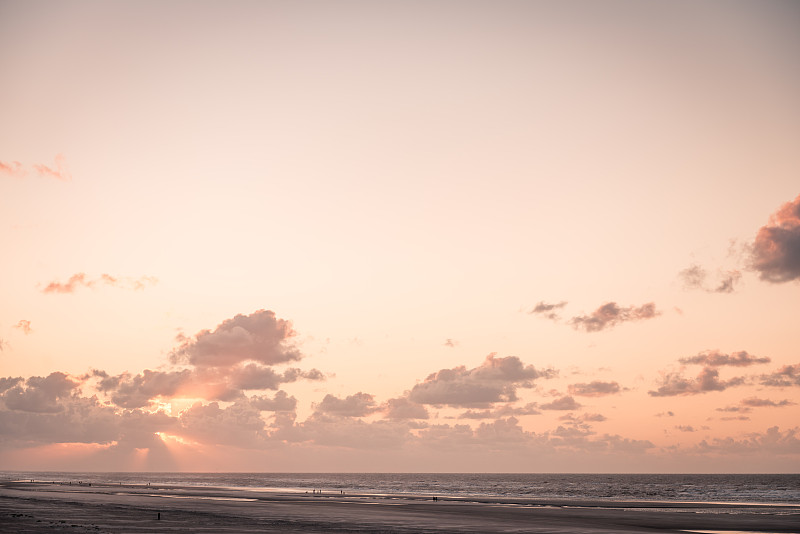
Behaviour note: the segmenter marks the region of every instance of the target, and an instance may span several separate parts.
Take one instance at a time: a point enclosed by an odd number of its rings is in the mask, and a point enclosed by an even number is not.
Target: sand
[[[525,499],[485,499],[475,500],[440,498],[437,502],[426,496],[391,496],[296,493],[215,488],[133,485],[86,485],[40,482],[2,482],[0,486],[0,532],[29,533],[33,532],[106,533],[267,533],[290,532],[320,533],[325,532],[348,533],[493,533],[506,532],[599,534],[603,533],[652,532],[670,533],[692,531],[800,532],[800,505],[785,507],[634,502],[590,501],[583,502]]]

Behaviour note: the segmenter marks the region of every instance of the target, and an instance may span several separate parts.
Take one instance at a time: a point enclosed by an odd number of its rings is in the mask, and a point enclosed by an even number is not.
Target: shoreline
[[[0,483],[0,523],[10,524],[15,532],[293,532],[489,533],[494,532],[569,533],[658,532],[726,531],[800,533],[800,505],[783,504],[777,505],[727,503],[680,503],[674,502],[543,499],[438,497],[437,501],[422,495],[343,494],[334,492],[306,493],[213,487],[94,483],[90,484],[15,481]]]

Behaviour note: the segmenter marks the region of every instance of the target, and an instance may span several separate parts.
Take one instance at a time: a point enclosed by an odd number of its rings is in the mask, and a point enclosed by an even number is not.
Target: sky
[[[0,470],[421,472],[800,472],[800,113],[800,5],[787,1],[628,2],[399,1],[0,1],[0,382]]]

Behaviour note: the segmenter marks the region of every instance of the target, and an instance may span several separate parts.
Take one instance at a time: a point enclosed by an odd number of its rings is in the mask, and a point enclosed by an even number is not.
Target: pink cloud
[[[18,322],[14,327],[23,331],[23,333],[27,335],[31,333],[32,329],[31,328],[31,323],[29,320],[25,320],[23,319]]]
[[[620,385],[616,381],[609,382],[597,381],[593,381],[589,383],[582,383],[572,384],[568,386],[568,390],[571,395],[595,397],[615,394],[621,391]]]
[[[76,273],[69,278],[67,282],[62,283],[57,281],[50,282],[42,291],[44,293],[54,293],[69,294],[74,293],[79,287],[93,288],[99,285],[103,285],[125,289],[141,290],[158,282],[157,278],[150,276],[143,276],[138,278],[116,277],[106,274],[102,274],[99,278],[89,279],[85,273]]]
[[[761,375],[760,382],[762,385],[774,387],[783,387],[800,386],[800,363],[796,364],[783,366],[773,373]]]
[[[767,357],[757,357],[745,351],[741,351],[728,354],[722,353],[716,350],[702,352],[694,356],[682,358],[679,361],[684,364],[699,364],[713,367],[724,366],[733,366],[740,367],[770,363],[771,359]]]
[[[731,293],[735,291],[736,284],[740,281],[742,276],[740,271],[736,270],[720,271],[709,286],[706,282],[709,273],[702,267],[698,265],[693,265],[679,272],[679,276],[683,281],[685,289],[700,289],[712,293]]]
[[[55,168],[42,164],[36,164],[32,167],[42,176],[48,176],[60,180],[67,181],[71,179],[71,175],[65,168],[65,161],[66,159],[63,154],[58,154],[55,158]]]
[[[721,380],[717,369],[710,367],[704,367],[694,379],[684,377],[678,373],[668,373],[663,376],[661,383],[657,390],[652,390],[647,393],[655,397],[688,395],[692,395],[714,391],[722,391],[730,387],[741,385],[745,383],[744,377],[737,377],[727,380]]]
[[[779,210],[770,217],[768,224],[760,228],[752,245],[751,260],[751,267],[759,273],[761,279],[773,283],[780,283],[800,279],[800,194],[796,199],[783,205]]]
[[[27,174],[22,165],[19,161],[7,162],[0,161],[0,173],[12,176],[21,177],[25,176]]]
[[[516,400],[516,391],[518,387],[528,388],[533,387],[533,381],[540,378],[553,378],[557,373],[551,369],[538,370],[531,365],[525,366],[517,356],[497,358],[494,353],[487,356],[484,362],[476,368],[468,369],[464,366],[441,370],[431,374],[422,382],[415,385],[407,396],[411,401],[420,404],[463,406],[477,406],[486,405],[496,402],[504,402]]]
[[[79,387],[80,382],[72,379],[63,372],[54,372],[46,377],[31,377],[26,380],[23,386],[18,384],[6,390],[2,395],[2,399],[6,407],[12,410],[41,413],[53,413],[63,410],[63,406],[57,401],[71,395]]]
[[[274,312],[266,310],[259,310],[249,315],[238,315],[221,323],[213,330],[202,330],[192,338],[181,338],[183,344],[171,354],[172,363],[187,363],[201,367],[229,366],[246,361],[258,362],[269,365],[302,359],[302,355],[290,341],[296,334],[290,322],[276,317]]]
[[[315,410],[320,413],[350,417],[362,417],[374,412],[379,409],[374,400],[374,396],[366,393],[360,392],[342,399],[328,393],[319,404],[315,405]]]

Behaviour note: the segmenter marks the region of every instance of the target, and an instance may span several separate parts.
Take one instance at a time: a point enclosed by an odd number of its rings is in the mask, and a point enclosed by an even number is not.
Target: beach
[[[275,490],[136,484],[93,484],[74,482],[15,481],[0,483],[0,531],[18,533],[41,532],[149,533],[233,532],[447,533],[493,533],[498,532],[567,533],[661,532],[734,531],[783,533],[800,532],[800,505],[764,505],[595,500],[551,500],[492,498],[463,498],[404,495],[345,494],[335,492],[291,492]]]

